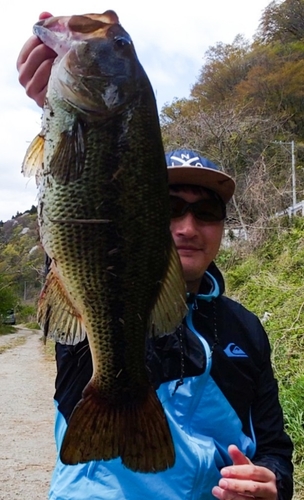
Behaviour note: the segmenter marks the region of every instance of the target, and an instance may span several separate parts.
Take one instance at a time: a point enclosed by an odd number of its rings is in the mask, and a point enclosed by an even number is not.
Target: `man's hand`
[[[54,51],[42,43],[36,36],[32,36],[27,41],[22,48],[17,60],[17,69],[19,73],[19,82],[25,87],[27,95],[36,101],[37,104],[41,107],[43,106],[50,74],[52,65],[56,55]],[[39,16],[39,20],[53,16],[48,12],[44,12]]]
[[[222,478],[220,480],[218,485],[213,488],[212,492],[215,497],[221,500],[248,500],[248,498],[253,498],[262,500],[277,500],[277,495],[276,478],[274,473],[265,467],[254,465],[235,445],[231,445],[228,449],[229,454],[233,462],[232,466],[224,467],[221,471]]]

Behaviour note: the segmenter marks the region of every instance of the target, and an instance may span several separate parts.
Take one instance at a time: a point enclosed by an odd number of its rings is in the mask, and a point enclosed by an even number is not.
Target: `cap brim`
[[[169,165],[167,169],[168,173],[168,178],[169,184],[189,184],[201,186],[214,191],[220,196],[225,203],[229,201],[233,195],[235,190],[235,182],[230,176],[220,171],[205,167],[177,166],[171,167]]]

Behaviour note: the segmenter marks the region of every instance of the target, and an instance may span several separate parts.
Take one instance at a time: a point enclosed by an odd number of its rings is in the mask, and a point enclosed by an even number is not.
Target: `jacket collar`
[[[222,274],[214,262],[212,262],[209,266],[207,270],[210,275],[215,279],[218,285],[219,289],[219,295],[223,294],[225,290],[225,284],[224,279]],[[210,278],[208,274],[204,274],[202,278],[199,290],[199,294],[206,294],[210,293]]]

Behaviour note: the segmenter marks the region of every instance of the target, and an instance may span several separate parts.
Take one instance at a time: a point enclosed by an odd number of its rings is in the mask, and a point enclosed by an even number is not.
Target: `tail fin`
[[[138,401],[130,400],[127,404],[112,405],[105,399],[101,398],[97,391],[89,384],[85,391],[87,395],[76,406],[70,418],[60,453],[60,459],[64,464],[73,465],[94,460],[109,460],[120,456],[123,464],[131,470],[141,472],[158,472],[173,466],[175,461],[175,452],[169,427],[161,404],[153,388],[149,387],[145,398]]]

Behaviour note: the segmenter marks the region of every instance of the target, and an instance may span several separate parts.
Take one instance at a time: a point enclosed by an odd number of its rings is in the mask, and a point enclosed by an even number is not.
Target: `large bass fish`
[[[137,57],[130,37],[122,27],[114,11],[108,11],[101,15],[94,14],[66,17],[52,17],[34,24],[34,33],[58,54],[52,69],[44,108],[42,132],[34,139],[26,154],[23,167],[25,175],[35,174],[39,190],[38,215],[41,242],[52,263],[39,303],[38,316],[46,336],[52,334],[58,342],[73,344],[83,340],[87,334],[93,361],[93,375],[71,416],[60,452],[62,462],[70,465],[95,460],[108,460],[119,456],[125,466],[135,471],[148,472],[161,471],[174,464],[175,454],[169,427],[162,407],[148,379],[145,366],[145,346],[148,335],[160,335],[173,330],[181,321],[185,313],[185,288],[179,259],[170,233],[169,203],[166,168],[156,105],[151,85]]]

